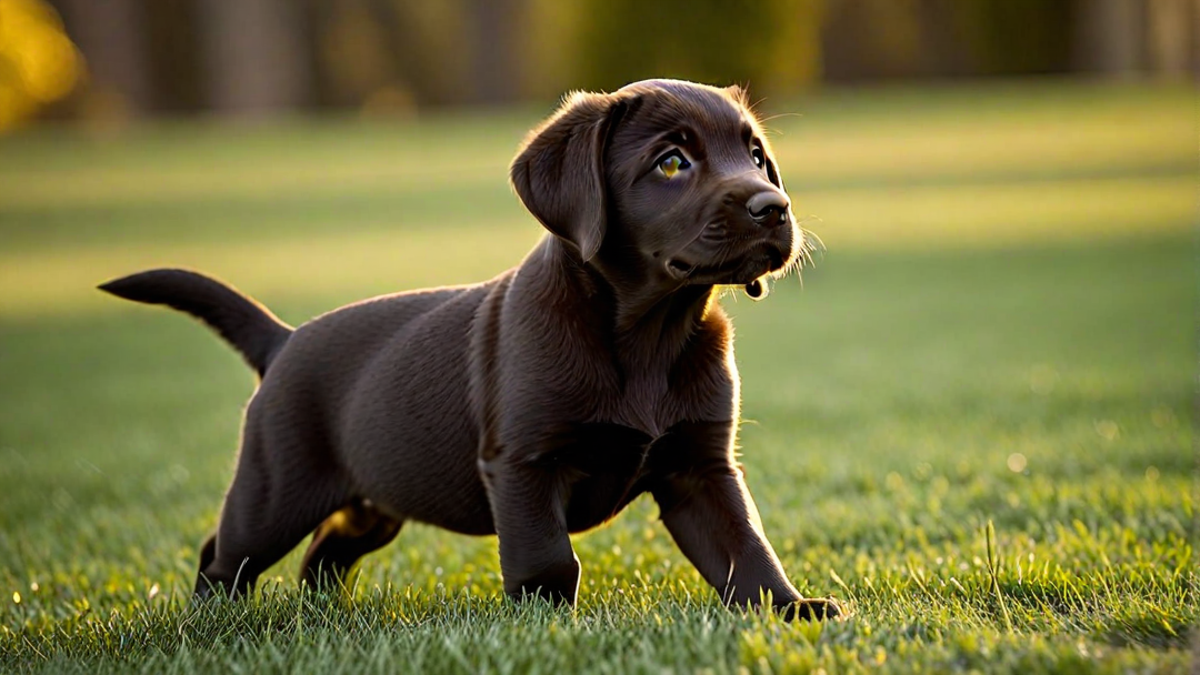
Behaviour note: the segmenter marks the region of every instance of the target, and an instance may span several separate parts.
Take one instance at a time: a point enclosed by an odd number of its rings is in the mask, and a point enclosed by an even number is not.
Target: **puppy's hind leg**
[[[202,553],[203,565],[198,576],[195,591],[196,596],[204,598],[215,592],[230,595],[241,595],[252,588],[258,576],[292,549],[333,511],[348,500],[349,491],[333,471],[311,465],[305,458],[314,456],[301,447],[280,447],[268,462],[259,435],[247,429],[233,482],[226,496],[213,546],[206,545]]]
[[[206,538],[201,547],[200,556],[199,571],[202,572],[212,563],[215,558],[216,546],[216,533],[214,532]]]
[[[316,530],[303,562],[301,572],[301,579],[314,589],[333,590],[340,586],[350,588],[353,579],[351,572],[359,558],[386,545],[394,539],[403,525],[403,521],[386,515],[367,500],[356,500],[328,517]]]

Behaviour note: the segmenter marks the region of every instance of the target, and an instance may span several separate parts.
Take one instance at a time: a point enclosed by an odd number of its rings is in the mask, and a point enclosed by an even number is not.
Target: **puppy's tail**
[[[281,321],[263,306],[229,286],[198,273],[180,269],[154,269],[113,280],[100,285],[99,289],[122,298],[142,303],[165,305],[192,315],[207,324],[239,351],[248,364],[262,377],[274,358],[293,332],[292,328]]]

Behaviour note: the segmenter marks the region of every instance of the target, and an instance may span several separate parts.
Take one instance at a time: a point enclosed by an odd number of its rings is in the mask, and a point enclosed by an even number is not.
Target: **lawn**
[[[92,290],[99,281],[148,266],[185,264],[230,280],[294,323],[354,299],[393,290],[484,279],[515,263],[542,233],[505,185],[506,162],[545,107],[394,122],[350,119],[299,120],[263,127],[184,122],[122,130],[37,130],[0,143],[0,670],[60,672],[795,672],[824,671],[1187,672],[1197,617],[1194,494],[1196,136],[1194,89],[1039,82],[827,94],[763,107],[802,113],[771,119],[783,172],[806,225],[829,249],[802,278],[783,280],[763,304],[729,293],[743,387],[742,458],[769,536],[801,592],[839,597],[852,609],[848,619],[823,625],[787,624],[770,615],[730,613],[676,550],[646,496],[607,526],[574,538],[585,571],[576,610],[513,606],[502,597],[495,538],[469,538],[409,524],[394,544],[364,561],[351,601],[299,591],[297,551],[272,570],[249,602],[189,605],[199,542],[212,527],[233,466],[240,410],[255,384],[249,370],[218,340],[180,315],[121,303]]]

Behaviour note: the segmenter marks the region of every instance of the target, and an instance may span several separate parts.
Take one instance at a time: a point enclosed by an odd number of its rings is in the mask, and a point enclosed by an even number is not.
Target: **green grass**
[[[412,524],[391,547],[366,559],[351,601],[299,592],[295,552],[265,576],[260,592],[248,602],[189,606],[198,542],[212,527],[233,465],[240,410],[254,383],[248,371],[220,342],[181,316],[120,304],[91,290],[97,281],[147,265],[185,263],[230,279],[294,322],[353,299],[398,288],[482,279],[516,262],[540,233],[504,185],[505,161],[538,110],[389,125],[330,120],[239,130],[181,124],[135,130],[114,138],[60,130],[0,141],[0,594],[0,670],[59,672],[761,672],[857,671],[1186,672],[1195,623],[1193,400],[1195,368],[1194,113],[1191,90],[1025,85],[841,94],[790,104],[806,114],[772,121],[788,187],[830,249],[803,281],[784,280],[764,304],[730,294],[744,396],[743,460],[769,535],[801,592],[847,600],[851,617],[825,625],[787,624],[770,615],[729,613],[674,547],[646,498],[604,528],[575,538],[585,571],[577,610],[513,606],[502,598],[494,538],[467,538]]]

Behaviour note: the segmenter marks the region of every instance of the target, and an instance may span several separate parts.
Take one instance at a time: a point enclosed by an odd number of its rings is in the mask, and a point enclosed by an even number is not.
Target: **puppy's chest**
[[[682,419],[683,413],[666,377],[639,375],[626,381],[621,389],[603,400],[604,404],[597,417],[602,420],[638,430],[650,438],[656,438]]]
[[[661,437],[678,424],[690,420],[730,420],[736,413],[736,391],[726,373],[706,373],[701,377],[682,380],[659,373],[635,375],[626,379],[620,388],[597,397],[591,421],[615,424],[638,430],[650,438]]]
[[[557,449],[544,456],[541,462],[557,474],[565,490],[564,508],[569,529],[574,532],[591,528],[614,516],[636,497],[650,489],[665,476],[687,470],[689,466],[723,456],[728,452],[729,425],[680,423],[656,438],[634,428],[612,423],[586,423],[574,426],[569,433],[559,438]]]

